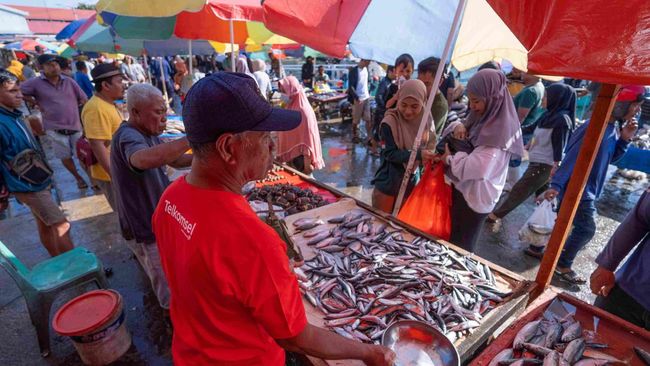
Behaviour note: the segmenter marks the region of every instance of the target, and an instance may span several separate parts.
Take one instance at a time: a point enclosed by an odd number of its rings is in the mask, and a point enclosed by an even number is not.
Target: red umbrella
[[[650,84],[650,7],[647,0],[630,0],[625,2],[623,7],[619,2],[606,1],[520,0],[516,1],[488,0],[491,6],[528,50],[528,68],[536,73],[550,75],[560,75],[617,84]]]

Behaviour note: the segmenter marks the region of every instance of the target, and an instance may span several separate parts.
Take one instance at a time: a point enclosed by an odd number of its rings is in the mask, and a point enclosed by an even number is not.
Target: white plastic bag
[[[538,206],[519,232],[519,239],[534,246],[543,247],[547,244],[554,226],[557,214],[554,210],[554,203],[544,199]]]

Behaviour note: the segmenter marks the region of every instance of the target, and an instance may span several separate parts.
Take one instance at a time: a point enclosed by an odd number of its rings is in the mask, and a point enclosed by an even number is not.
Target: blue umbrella
[[[82,25],[86,22],[86,19],[79,19],[81,20],[76,20],[70,23],[61,30],[55,37],[56,40],[60,40],[69,39],[79,28]]]

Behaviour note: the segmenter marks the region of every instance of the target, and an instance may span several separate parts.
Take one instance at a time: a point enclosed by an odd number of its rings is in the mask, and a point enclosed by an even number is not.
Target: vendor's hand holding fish
[[[591,290],[594,294],[606,297],[615,285],[615,276],[613,272],[602,267],[598,266],[591,275],[590,280],[590,286]]]

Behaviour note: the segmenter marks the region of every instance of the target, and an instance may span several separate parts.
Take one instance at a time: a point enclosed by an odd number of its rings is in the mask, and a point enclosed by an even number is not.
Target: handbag
[[[20,179],[31,184],[38,185],[45,183],[53,174],[53,171],[46,162],[45,155],[33,138],[22,125],[20,121],[16,121],[18,125],[27,138],[28,142],[32,145],[33,149],[25,149],[18,153],[11,161],[7,163],[9,170]]]
[[[77,156],[80,162],[87,168],[98,163],[98,162],[92,150],[89,140],[84,135],[77,140],[76,144],[76,148]]]

